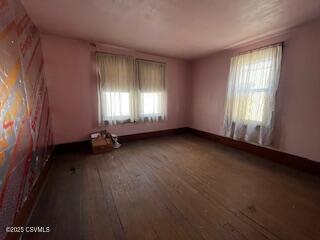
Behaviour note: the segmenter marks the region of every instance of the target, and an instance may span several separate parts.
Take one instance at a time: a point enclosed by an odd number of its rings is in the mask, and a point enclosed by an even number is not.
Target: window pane
[[[264,92],[256,92],[254,93],[253,93],[248,97],[246,114],[245,116],[245,120],[261,122],[263,119],[264,108],[265,102],[265,98],[266,96]]]
[[[249,77],[249,89],[265,89],[269,87],[271,83],[270,75],[271,65],[272,64],[271,60],[267,59],[259,61],[253,63],[249,65],[248,71]]]
[[[161,94],[163,93],[153,92],[151,92],[146,93],[141,93],[142,114],[143,115],[159,115],[161,112],[160,105],[161,107]]]
[[[264,92],[253,92],[249,95],[238,95],[234,100],[234,110],[232,114],[232,119],[236,120],[240,120],[260,122],[263,120],[263,116],[265,105],[266,97],[266,93]]]
[[[105,92],[106,102],[107,117],[115,117],[119,119],[121,119],[126,118],[130,116],[130,109],[129,100],[130,96],[129,92]]]

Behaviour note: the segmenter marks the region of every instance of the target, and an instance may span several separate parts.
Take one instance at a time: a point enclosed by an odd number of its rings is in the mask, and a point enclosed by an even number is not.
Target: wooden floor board
[[[125,143],[121,148],[105,154],[93,155],[84,153],[60,154],[56,156],[44,190],[28,226],[50,226],[51,233],[24,234],[23,239],[166,239],[188,239],[192,240],[219,239],[267,239],[271,240],[288,239],[320,239],[320,181],[318,177],[306,174],[229,147],[187,134],[171,136]]]
[[[165,187],[172,186],[176,189],[172,192],[174,193],[183,191],[183,197],[186,195],[189,202],[181,207],[187,207],[186,211],[193,211],[189,213],[194,215],[191,220],[196,220],[199,214],[201,218],[197,220],[199,221],[204,220],[212,226],[219,226],[219,228],[213,231],[215,234],[222,230],[222,236],[229,237],[233,234],[237,235],[237,239],[243,239],[241,235],[245,236],[253,230],[241,222],[226,209],[215,201],[208,200],[202,194],[201,199],[197,197],[201,195],[196,186],[195,186],[184,181],[184,177],[190,178],[190,176],[181,175],[177,172],[172,172],[164,166],[157,166],[156,169],[160,170],[159,179],[160,181],[164,179],[165,180],[164,185]],[[250,238],[260,239],[260,234],[254,230],[254,235]],[[184,204],[183,198],[176,202],[178,208],[183,202]],[[216,238],[221,236],[209,235],[209,239]],[[242,229],[246,229],[244,234],[241,233]],[[203,210],[205,212],[204,216],[201,216]],[[216,216],[216,218],[211,218],[211,216]],[[232,233],[227,232],[232,229]],[[224,228],[220,229],[221,224]],[[157,161],[153,161],[150,163],[154,163]],[[162,171],[166,168],[166,172]],[[166,193],[169,189],[165,189]],[[192,206],[190,210],[188,206]],[[205,210],[202,206],[206,206]],[[238,229],[234,227],[238,225]],[[190,201],[194,201],[194,203],[190,202]],[[212,220],[217,220],[216,222]]]

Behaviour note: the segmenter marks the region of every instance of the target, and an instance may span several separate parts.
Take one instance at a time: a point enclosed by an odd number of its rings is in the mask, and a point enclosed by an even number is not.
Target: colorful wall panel
[[[43,65],[40,37],[39,32],[26,13],[21,3],[17,0],[0,0],[0,228],[0,240],[4,239],[6,235],[5,226],[11,226],[16,215],[22,207],[46,162],[49,156],[52,144],[52,139],[50,119],[50,114]]]

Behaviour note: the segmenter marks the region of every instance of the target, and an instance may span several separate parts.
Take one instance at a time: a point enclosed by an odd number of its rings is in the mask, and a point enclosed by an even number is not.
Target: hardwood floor
[[[320,239],[320,178],[300,172],[234,149],[192,135],[184,134],[126,143],[119,149],[107,154],[94,155],[82,153],[59,154],[55,158],[46,185],[28,226],[50,226],[50,233],[25,234],[22,239],[141,239],[216,239],[255,239]]]

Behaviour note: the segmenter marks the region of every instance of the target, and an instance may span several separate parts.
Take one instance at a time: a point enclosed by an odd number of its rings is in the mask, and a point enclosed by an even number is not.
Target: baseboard
[[[175,134],[179,134],[188,132],[190,130],[186,127],[182,128],[179,128],[162,130],[158,131],[146,132],[135,134],[118,136],[118,139],[120,143],[124,143],[126,142],[140,140],[150,138],[158,137],[162,137]],[[85,140],[83,141],[73,142],[69,143],[59,144],[55,146],[55,152],[56,154],[65,153],[76,152],[91,153],[91,147],[90,142],[89,140]]]
[[[264,147],[256,145],[246,142],[234,140],[234,139],[195,129],[191,128],[187,128],[187,132],[191,134],[210,139],[225,145],[256,155],[278,163],[285,165],[289,167],[308,172],[313,174],[320,175],[320,162],[318,162],[305,158],[294,155],[276,150],[271,148]]]
[[[123,142],[125,142],[139,140],[156,137],[161,137],[170,135],[177,134],[185,133],[189,131],[189,128],[185,127],[183,128],[179,128],[163,130],[157,131],[147,132],[129,135],[119,136],[118,138],[120,143]]]
[[[37,199],[44,184],[50,168],[51,166],[52,159],[52,155],[51,154],[47,161],[38,178],[35,183],[27,199],[24,203],[22,208],[21,209],[16,215],[13,222],[12,226],[17,227],[24,227],[27,223],[28,220],[37,201]],[[19,236],[23,233],[8,233],[5,239],[6,240],[17,240],[21,237]]]
[[[88,140],[84,140],[86,141],[82,141],[67,143],[59,144],[55,146],[55,154],[68,153],[80,152],[83,153],[90,153],[91,149],[90,141]]]

